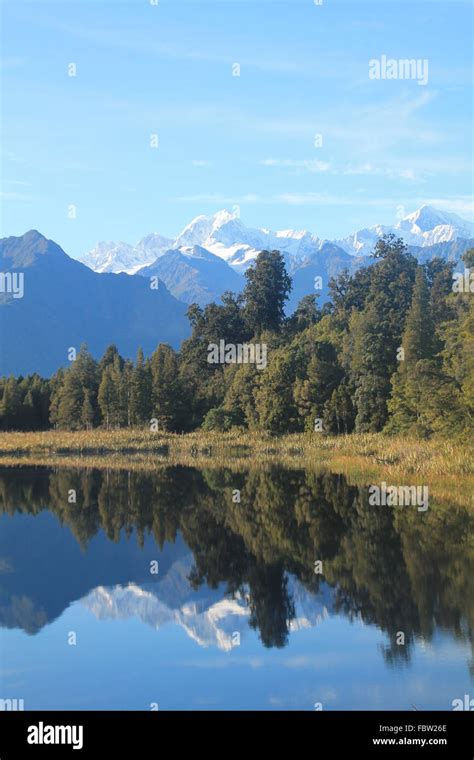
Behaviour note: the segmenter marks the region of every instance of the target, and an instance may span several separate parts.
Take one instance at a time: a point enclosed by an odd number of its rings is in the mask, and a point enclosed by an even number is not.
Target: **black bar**
[[[99,751],[106,751],[108,757],[130,757],[136,760],[151,751],[157,757],[175,747],[180,756],[187,749],[196,753],[224,755],[229,751],[251,752],[253,737],[281,751],[288,744],[293,748],[292,755],[310,752],[312,757],[317,757],[323,749],[328,752],[362,753],[362,757],[389,757],[400,756],[427,758],[452,758],[456,760],[472,760],[474,756],[474,716],[472,712],[419,711],[407,712],[370,711],[272,712],[191,712],[159,711],[153,712],[19,711],[0,713],[0,760],[15,760],[20,757],[95,757]],[[51,738],[69,740],[69,743],[45,743]],[[28,743],[28,737],[32,740],[43,740],[42,744]],[[69,727],[57,732],[55,727]]]

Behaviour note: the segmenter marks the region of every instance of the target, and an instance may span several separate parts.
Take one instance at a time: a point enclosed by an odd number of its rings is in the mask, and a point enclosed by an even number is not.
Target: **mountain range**
[[[404,216],[392,226],[378,225],[372,228],[360,230],[345,238],[332,241],[322,239],[306,230],[285,230],[274,232],[265,228],[250,228],[245,226],[235,213],[223,210],[209,216],[197,216],[173,241],[154,233],[144,238],[135,246],[124,243],[100,243],[80,260],[97,271],[127,272],[147,277],[156,275],[163,281],[174,296],[188,304],[195,302],[202,306],[218,299],[226,289],[239,293],[245,285],[244,273],[255,260],[261,250],[278,250],[284,255],[286,266],[293,279],[293,287],[287,306],[287,313],[291,313],[304,295],[315,291],[315,277],[322,278],[319,287],[320,303],[327,299],[329,279],[345,268],[352,274],[359,268],[374,262],[370,256],[377,241],[385,234],[392,233],[404,239],[410,252],[423,262],[437,255],[450,260],[458,260],[464,251],[471,246],[474,235],[474,225],[457,216],[425,205],[415,212]]]
[[[99,243],[81,262],[68,256],[55,242],[32,230],[19,237],[9,237],[0,241],[0,374],[26,374],[34,372],[49,376],[61,366],[68,366],[68,350],[86,343],[94,357],[99,358],[109,344],[115,343],[123,356],[133,358],[140,346],[148,356],[161,341],[177,348],[191,331],[186,315],[187,305],[196,302],[201,306],[218,301],[225,290],[240,292],[245,284],[244,274],[263,248],[281,250],[292,279],[292,289],[286,310],[289,315],[303,296],[317,292],[320,305],[327,301],[329,280],[346,268],[351,274],[375,261],[369,254],[382,234],[390,232],[405,238],[410,252],[423,262],[437,256],[456,263],[468,248],[474,247],[473,225],[454,215],[423,206],[418,211],[403,218],[393,228],[378,226],[334,242],[322,240],[307,231],[286,230],[275,232],[266,229],[248,228],[232,213],[223,211],[211,216],[198,216],[173,241],[153,232],[134,246],[123,243]],[[12,291],[12,277],[23,277],[21,295]]]
[[[123,243],[99,243],[93,250],[81,257],[81,261],[96,271],[137,273],[143,267],[149,265],[172,250],[190,251],[196,249],[197,255],[202,255],[203,248],[223,260],[238,272],[243,272],[252,264],[260,250],[279,250],[285,255],[292,270],[298,268],[330,244],[352,256],[367,256],[371,254],[376,243],[384,234],[391,233],[403,238],[407,245],[424,248],[460,238],[467,239],[474,237],[474,225],[455,214],[437,210],[426,204],[413,213],[404,216],[393,225],[382,225],[360,230],[344,238],[331,241],[320,238],[307,230],[298,231],[290,229],[274,232],[265,228],[247,228],[235,213],[223,210],[209,216],[201,215],[192,220],[173,241],[154,233],[147,236],[134,246]]]
[[[177,348],[189,332],[189,324],[185,314],[187,306],[172,296],[162,281],[157,280],[153,290],[146,279],[125,274],[99,274],[66,254],[58,245],[33,229],[21,237],[9,237],[0,241],[0,271],[5,274],[20,273],[23,277],[23,297],[16,297],[13,292],[0,293],[0,373],[17,375],[35,372],[48,376],[62,366],[67,365],[69,347],[79,348],[85,342],[94,356],[99,357],[111,343],[115,343],[123,356],[134,357],[140,345],[147,355],[154,350],[159,342],[166,342]]]

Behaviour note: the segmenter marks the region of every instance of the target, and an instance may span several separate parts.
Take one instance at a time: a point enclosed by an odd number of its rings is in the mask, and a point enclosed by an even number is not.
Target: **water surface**
[[[465,508],[435,503],[424,513],[413,507],[370,507],[367,489],[350,485],[342,475],[309,472],[273,465],[259,469],[163,467],[147,472],[62,468],[2,468],[0,477],[0,699],[23,699],[25,709],[316,709],[452,709],[452,700],[474,693],[472,647],[474,596],[473,515]]]

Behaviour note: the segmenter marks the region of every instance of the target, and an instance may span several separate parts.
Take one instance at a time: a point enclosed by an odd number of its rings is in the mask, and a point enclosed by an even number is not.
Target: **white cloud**
[[[414,181],[421,181],[412,167],[398,168],[394,166],[377,166],[369,162],[358,164],[349,164],[339,167],[332,165],[330,162],[313,159],[288,159],[268,158],[259,162],[261,165],[268,166],[294,169],[309,173],[329,173],[333,175],[358,176],[385,176],[391,178],[396,178]]]
[[[3,180],[4,184],[26,187],[31,187],[31,183],[25,181],[19,180]]]
[[[219,193],[202,193],[191,195],[174,197],[174,201],[211,203],[223,206],[229,204],[252,203],[258,203],[261,199],[257,194],[249,193],[242,196],[230,196]]]
[[[32,199],[32,196],[21,193],[15,192],[10,192],[0,191],[0,198],[7,201],[28,201]]]
[[[339,195],[332,195],[327,193],[307,192],[300,193],[296,192],[288,192],[273,197],[273,202],[277,202],[289,205],[295,205],[299,206],[310,205],[343,206],[372,206],[393,207],[396,202],[393,198],[368,198],[364,197],[358,198],[351,196],[347,197]]]
[[[283,167],[301,169],[311,173],[321,173],[329,171],[331,165],[329,162],[321,161],[314,159],[285,159],[269,158],[261,161],[260,163],[265,166]]]

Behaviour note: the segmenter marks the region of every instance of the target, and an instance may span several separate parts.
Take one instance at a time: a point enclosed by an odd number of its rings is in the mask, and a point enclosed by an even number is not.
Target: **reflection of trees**
[[[251,627],[259,631],[262,642],[266,647],[283,647],[287,642],[289,631],[289,623],[295,618],[295,610],[293,602],[288,593],[286,576],[282,565],[271,565],[267,566],[255,565],[253,569],[253,574],[249,579],[249,600],[251,613],[250,622]]]
[[[472,541],[473,515],[466,509],[431,505],[427,513],[420,514],[415,508],[369,507],[367,489],[349,485],[343,476],[329,473],[318,474],[272,466],[241,471],[171,467],[148,473],[62,469],[55,471],[40,469],[3,470],[0,474],[0,509],[12,515],[17,509],[35,514],[49,507],[84,546],[101,528],[113,542],[135,530],[140,544],[151,533],[159,545],[175,540],[179,530],[194,554],[194,566],[190,579],[195,588],[206,582],[211,588],[226,582],[228,594],[240,593],[249,598],[250,624],[258,630],[265,646],[284,646],[295,610],[287,588],[287,573],[292,573],[311,591],[317,592],[322,576],[314,574],[314,560],[322,560],[324,580],[333,587],[335,609],[352,619],[359,618],[386,631],[389,643],[383,652],[388,662],[408,658],[411,644],[416,636],[430,637],[437,625],[468,641],[474,626],[474,551]],[[396,644],[398,632],[405,634],[405,647]],[[240,502],[232,499],[233,489],[240,490]],[[77,493],[76,502],[70,500],[71,489]]]

